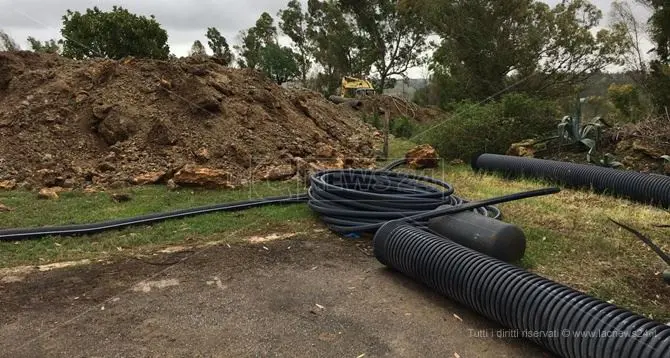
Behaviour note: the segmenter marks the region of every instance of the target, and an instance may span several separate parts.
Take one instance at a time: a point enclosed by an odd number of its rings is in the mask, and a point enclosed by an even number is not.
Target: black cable
[[[354,233],[374,232],[384,223],[394,220],[404,220],[418,226],[424,226],[429,218],[469,210],[495,218],[501,218],[500,210],[492,206],[499,203],[558,192],[559,188],[550,188],[469,203],[454,195],[454,189],[450,184],[433,178],[390,171],[406,162],[401,160],[390,164],[382,170],[351,169],[347,170],[329,170],[316,173],[310,177],[310,188],[306,194],[266,198],[233,203],[219,204],[102,222],[98,223],[0,230],[0,241],[13,241],[38,238],[57,235],[62,236],[85,235],[137,225],[150,224],[171,219],[181,218],[208,213],[236,211],[268,205],[285,205],[306,202],[332,230],[343,234]],[[447,204],[446,208],[435,210]]]
[[[138,225],[156,223],[167,220],[181,218],[210,213],[236,211],[257,207],[269,205],[279,205],[299,203],[307,200],[306,194],[299,195],[268,198],[232,203],[217,204],[162,213],[148,214],[130,218],[113,220],[95,223],[85,224],[79,224],[45,227],[10,229],[0,230],[0,241],[13,241],[42,238],[48,236],[64,236],[87,235]]]
[[[625,224],[618,222],[611,218],[608,218],[610,221],[636,236],[640,240],[650,248],[668,265],[670,265],[670,255],[667,254],[649,238],[647,237],[637,230]]]

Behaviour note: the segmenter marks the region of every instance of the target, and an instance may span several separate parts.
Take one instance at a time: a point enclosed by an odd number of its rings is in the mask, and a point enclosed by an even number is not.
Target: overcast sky
[[[206,45],[204,34],[207,27],[217,27],[232,45],[239,41],[238,31],[251,27],[262,12],[266,11],[275,17],[279,9],[284,7],[288,0],[143,0],[24,0],[0,0],[0,28],[14,38],[23,48],[27,48],[26,37],[31,36],[43,40],[60,38],[61,17],[67,9],[82,11],[97,6],[103,9],[109,9],[114,5],[120,5],[134,13],[146,15],[155,14],[157,21],[168,31],[170,51],[180,57],[187,54],[194,40],[199,39]],[[606,20],[611,0],[590,0],[602,10]],[[410,77],[424,76],[423,70],[414,68]],[[647,15],[643,9],[637,8],[636,11],[641,18],[646,19]],[[545,0],[553,6],[561,0]]]

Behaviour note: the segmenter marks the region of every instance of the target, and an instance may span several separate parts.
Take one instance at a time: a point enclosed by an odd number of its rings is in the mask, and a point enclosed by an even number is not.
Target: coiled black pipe
[[[490,154],[481,154],[472,161],[472,169],[499,172],[509,177],[528,177],[541,179],[562,184],[569,187],[591,188],[597,192],[606,192],[647,204],[659,205],[667,209],[670,205],[670,177],[615,169],[596,166],[547,160]]]
[[[357,169],[324,171],[313,174],[310,178],[310,187],[307,194],[259,199],[240,202],[219,204],[96,223],[33,228],[25,228],[0,230],[0,241],[14,241],[39,238],[49,236],[67,236],[92,234],[110,230],[209,213],[233,211],[268,205],[282,205],[306,202],[332,230],[341,233],[372,233],[389,220],[404,220],[423,227],[431,217],[470,210],[495,218],[500,218],[500,211],[492,205],[499,203],[558,192],[558,188],[550,188],[469,203],[454,195],[454,189],[450,184],[433,178],[395,172],[391,169],[403,164],[405,160],[394,162],[382,170],[361,170]],[[449,206],[438,210],[443,205]]]
[[[526,337],[562,357],[584,357],[601,358],[624,357],[670,358],[670,327],[597,299],[514,266],[487,256],[404,223],[390,222],[378,230],[374,238],[374,254],[380,262],[424,283],[444,295],[507,327],[518,330],[520,337]]]

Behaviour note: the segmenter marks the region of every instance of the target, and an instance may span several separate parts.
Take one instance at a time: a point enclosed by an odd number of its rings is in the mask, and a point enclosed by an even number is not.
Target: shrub
[[[380,116],[377,114],[374,114],[370,115],[364,115],[363,117],[363,121],[368,124],[372,125],[375,128],[380,130],[384,128],[383,127]]]
[[[540,100],[521,94],[510,94],[503,97],[500,101],[483,105],[465,102],[456,106],[451,118],[417,138],[434,146],[444,158],[457,158],[468,160],[475,154],[484,152],[493,153],[505,153],[511,144],[527,139],[543,137],[550,133],[555,133],[558,114],[558,106],[555,102]]]
[[[648,80],[648,88],[657,111],[663,116],[668,115],[666,111],[670,105],[670,65],[661,63],[658,61],[652,61],[650,74]]]
[[[392,120],[389,129],[391,134],[392,134],[396,137],[405,138],[409,139],[413,136],[417,126],[411,121],[405,117],[400,117]]]
[[[630,121],[636,122],[639,118],[641,110],[641,103],[638,88],[631,84],[623,84],[619,85],[615,84],[611,84],[608,89],[608,97],[610,100],[621,114]]]
[[[409,139],[413,137],[418,130],[419,126],[418,124],[405,117],[399,117],[397,118],[391,119],[389,126],[389,133],[396,137]],[[363,121],[371,125],[380,131],[384,131],[384,118],[376,114],[371,115],[363,115]]]

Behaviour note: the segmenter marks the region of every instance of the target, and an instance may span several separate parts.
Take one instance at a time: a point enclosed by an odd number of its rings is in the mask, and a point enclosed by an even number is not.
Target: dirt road
[[[0,284],[0,344],[3,348],[0,355],[8,357],[229,357],[254,356],[330,357],[549,357],[542,350],[524,340],[494,338],[490,331],[501,328],[398,274],[385,268],[353,243],[324,234],[324,239],[291,239],[251,245],[217,246],[151,257],[151,261],[132,258],[121,262],[87,265],[31,274],[24,277],[4,277]]]

